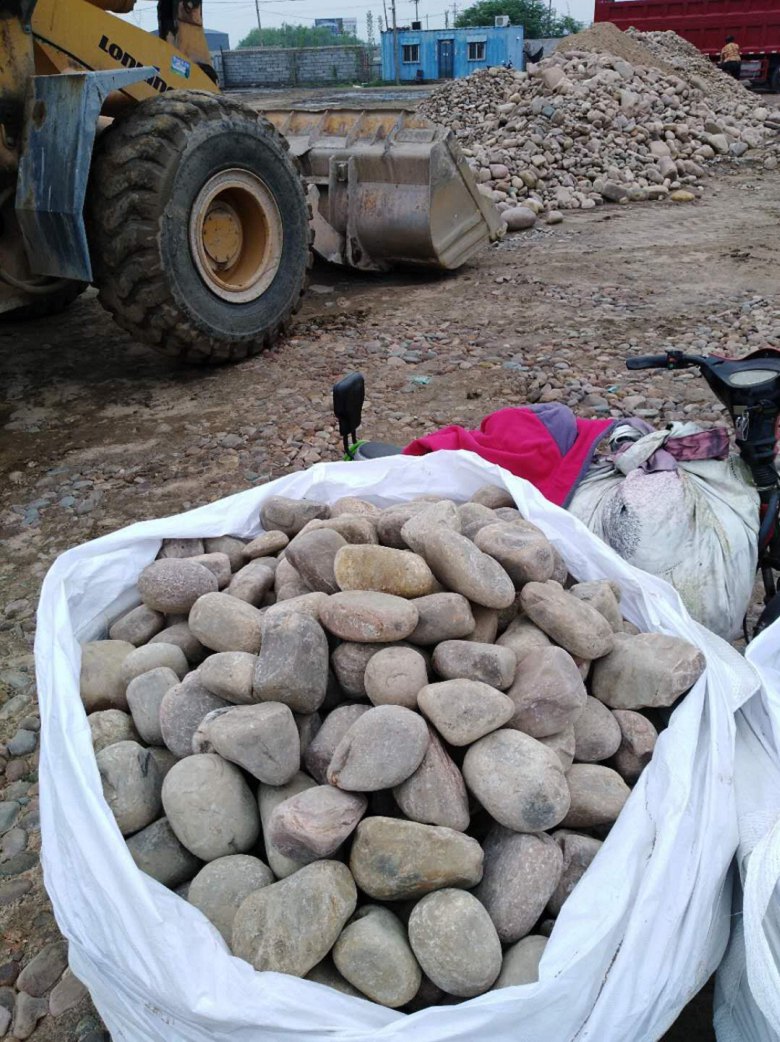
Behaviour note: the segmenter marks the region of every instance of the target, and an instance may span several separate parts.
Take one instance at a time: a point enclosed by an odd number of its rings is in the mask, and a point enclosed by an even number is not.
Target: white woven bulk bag
[[[483,1042],[560,1042],[589,1039],[599,1042],[650,1042],[660,1037],[719,963],[729,936],[731,905],[730,867],[738,839],[734,778],[735,711],[756,691],[755,675],[734,650],[691,620],[671,587],[627,564],[569,513],[549,504],[528,484],[468,453],[441,452],[418,458],[397,457],[358,464],[323,464],[182,515],[143,522],[66,552],[46,576],[39,607],[36,651],[42,730],[40,796],[45,880],[60,928],[69,941],[72,970],[87,984],[115,1042]],[[137,870],[102,795],[87,722],[79,697],[79,642],[105,635],[107,623],[136,601],[135,580],[166,538],[257,534],[259,506],[271,493],[329,501],[345,495],[363,495],[382,505],[432,491],[462,501],[487,483],[506,486],[524,515],[544,530],[579,580],[606,578],[621,584],[625,615],[642,628],[662,631],[696,642],[706,656],[708,668],[679,707],[602,849],[563,909],[542,960],[538,983],[491,992],[466,1002],[406,1015],[287,975],[255,972],[249,964],[231,956],[218,933],[197,909]]]
[[[718,972],[715,1019],[718,1042],[776,1042],[780,1037],[780,622],[775,622],[747,647],[746,657],[761,678],[761,690],[737,713],[736,786],[739,839],[737,858],[739,876],[735,902],[734,927],[727,953]]]
[[[618,425],[610,436],[610,445],[616,449],[628,434],[638,439],[613,461],[598,461],[579,485],[567,508],[628,562],[669,582],[678,592],[691,615],[709,629],[728,640],[742,633],[742,623],[752,595],[757,561],[757,539],[759,524],[759,497],[748,470],[740,458],[679,461],[674,469],[645,472],[644,467],[654,454],[680,438],[702,433],[695,423],[673,423],[669,428],[641,436],[626,425]]]

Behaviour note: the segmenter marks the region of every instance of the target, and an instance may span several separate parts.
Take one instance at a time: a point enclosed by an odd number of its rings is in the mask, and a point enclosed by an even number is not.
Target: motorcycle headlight
[[[780,377],[780,374],[773,370],[752,369],[735,372],[727,378],[727,382],[733,386],[738,387],[745,387],[757,385],[771,379]]]

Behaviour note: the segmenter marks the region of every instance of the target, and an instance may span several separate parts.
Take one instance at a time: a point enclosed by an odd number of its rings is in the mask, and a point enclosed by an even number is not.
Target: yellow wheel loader
[[[456,269],[502,230],[498,211],[481,194],[450,133],[406,111],[275,111],[261,114],[219,91],[202,27],[201,0],[157,0],[158,37],[116,16],[131,11],[136,0],[0,0],[0,315],[48,315],[67,306],[91,282],[117,323],[140,341],[188,362],[220,363],[246,357],[269,345],[287,326],[304,292],[312,247],[330,261],[377,272],[399,264]]]

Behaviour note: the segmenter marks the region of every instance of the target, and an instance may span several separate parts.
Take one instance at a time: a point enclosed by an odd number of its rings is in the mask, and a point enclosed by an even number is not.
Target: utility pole
[[[427,13],[425,17],[426,19],[426,30],[430,29],[429,28],[429,16]]]
[[[444,15],[445,19],[445,29],[449,29],[449,10],[445,9]]]
[[[456,2],[453,2],[453,27],[455,27],[457,22],[458,12],[458,7]]]
[[[392,0],[391,7],[392,13],[393,35],[394,64],[395,80],[396,85],[400,83],[399,41],[398,36],[396,9],[396,0]]]
[[[256,13],[257,19],[258,29],[261,37],[262,29],[260,11],[259,0],[255,0]],[[262,46],[262,40],[260,37],[259,42],[259,46]]]
[[[419,0],[413,0],[415,8],[415,21],[419,21]]]

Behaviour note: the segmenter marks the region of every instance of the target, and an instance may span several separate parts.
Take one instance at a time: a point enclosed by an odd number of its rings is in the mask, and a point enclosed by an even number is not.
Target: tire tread
[[[290,174],[300,181],[305,203],[305,187],[296,161],[289,154],[289,144],[268,121],[243,104],[223,95],[191,91],[169,93],[140,103],[128,115],[116,121],[98,140],[93,158],[87,215],[94,276],[100,302],[119,326],[135,338],[183,362],[217,364],[249,357],[271,346],[288,327],[303,298],[312,261],[312,234],[309,227],[305,279],[294,289],[284,314],[268,327],[247,336],[210,335],[177,304],[163,266],[159,245],[159,228],[165,204],[163,188],[185,148],[190,133],[205,120],[244,129],[249,124],[269,141]]]

